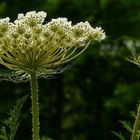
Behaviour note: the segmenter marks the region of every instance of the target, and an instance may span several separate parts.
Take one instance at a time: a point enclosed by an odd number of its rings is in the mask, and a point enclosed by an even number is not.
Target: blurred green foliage
[[[130,50],[136,47],[140,47],[140,35],[139,31],[140,27],[140,0],[91,0],[37,0],[0,0],[0,17],[10,16],[12,20],[15,19],[17,14],[22,12],[26,12],[30,10],[45,10],[48,14],[48,19],[45,21],[58,17],[66,17],[74,23],[88,20],[92,26],[102,26],[107,35],[107,39],[99,44],[95,43],[90,46],[83,55],[74,62],[74,64],[70,64],[69,68],[62,74],[58,75],[51,79],[39,79],[40,97],[40,106],[41,136],[51,138],[54,140],[112,140],[118,139],[112,135],[111,130],[117,130],[122,131],[118,120],[129,119],[129,115],[130,111],[135,110],[136,106],[140,97],[140,70],[134,65],[128,62],[127,60],[131,55]],[[0,82],[0,119],[5,118],[5,113],[17,99],[26,94],[30,93],[29,83],[15,83],[4,81]],[[16,139],[23,138],[19,140],[31,140],[31,127],[30,100],[28,100],[22,112],[21,124],[17,133]]]

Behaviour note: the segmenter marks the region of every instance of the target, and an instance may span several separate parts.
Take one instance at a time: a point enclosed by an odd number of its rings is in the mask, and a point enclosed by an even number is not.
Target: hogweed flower
[[[105,34],[100,27],[98,28],[92,28],[88,22],[81,22],[77,24],[72,26],[72,23],[65,18],[61,18],[53,19],[49,22],[44,24],[44,21],[46,16],[46,12],[37,12],[33,11],[26,14],[27,15],[19,14],[17,20],[14,21],[14,23],[9,22],[9,18],[0,19],[0,64],[1,64],[23,76],[29,77],[29,72],[36,71],[37,76],[48,75],[56,72],[57,68],[61,65],[73,59],[83,52],[87,47],[90,43],[90,42],[95,40],[100,41],[105,38]]]
[[[89,45],[93,41],[100,41],[105,38],[105,34],[103,30],[99,27],[93,28],[91,26],[88,22],[81,22],[75,25],[72,25],[72,22],[67,20],[67,18],[61,18],[53,19],[47,23],[45,21],[46,13],[42,11],[40,12],[31,11],[25,14],[18,14],[17,18],[14,22],[10,22],[9,18],[0,19],[0,64],[13,71],[21,78],[26,79],[30,79],[31,84],[32,98],[32,105],[33,127],[33,140],[39,140],[39,116],[37,88],[37,77],[53,74],[62,70],[59,70],[59,66],[72,60],[81,54]]]

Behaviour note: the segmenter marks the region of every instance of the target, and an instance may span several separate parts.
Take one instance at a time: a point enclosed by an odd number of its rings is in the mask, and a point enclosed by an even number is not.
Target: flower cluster
[[[103,30],[99,27],[93,29],[88,22],[81,22],[75,25],[72,25],[71,21],[67,21],[67,18],[62,18],[52,19],[49,23],[44,22],[47,14],[43,11],[39,12],[32,11],[25,14],[18,14],[17,18],[14,22],[10,22],[9,18],[0,19],[0,63],[6,67],[19,73],[23,73],[28,75],[31,71],[36,71],[37,76],[46,75],[54,73],[60,65],[65,63],[73,59],[82,53],[86,49],[90,42],[95,40],[100,41],[105,38],[105,34]]]

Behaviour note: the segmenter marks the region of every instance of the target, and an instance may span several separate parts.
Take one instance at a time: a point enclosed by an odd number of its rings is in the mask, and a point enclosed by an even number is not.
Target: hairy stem
[[[137,133],[140,123],[140,105],[139,103],[137,114],[133,128],[132,135],[130,140],[136,140]]]
[[[39,137],[39,110],[38,95],[38,85],[37,81],[36,72],[32,72],[30,75],[31,92],[31,96],[32,108],[32,127],[33,135],[32,133],[33,140],[40,140]]]

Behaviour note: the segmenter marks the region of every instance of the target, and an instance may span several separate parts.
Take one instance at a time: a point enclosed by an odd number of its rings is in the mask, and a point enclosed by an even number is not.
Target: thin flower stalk
[[[133,128],[132,133],[130,140],[136,140],[138,135],[138,131],[140,127],[140,102],[139,104],[136,117]],[[139,50],[136,50],[139,48],[134,48],[132,51],[132,57],[129,59],[128,60],[132,63],[133,63],[139,67],[140,69],[140,54]]]
[[[133,128],[132,133],[131,139],[129,140],[136,140],[137,136],[138,128],[139,130],[140,120],[140,105],[139,103],[137,114]]]

